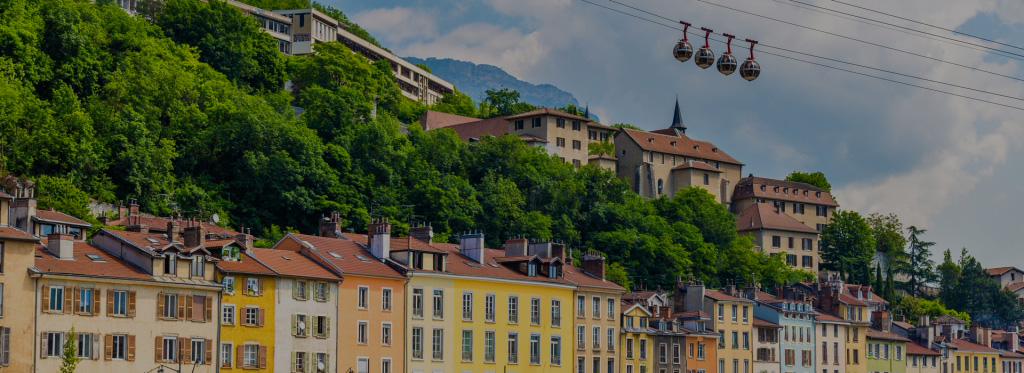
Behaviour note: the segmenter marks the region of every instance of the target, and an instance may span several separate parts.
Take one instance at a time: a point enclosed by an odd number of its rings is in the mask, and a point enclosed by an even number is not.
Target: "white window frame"
[[[393,330],[391,322],[382,322],[381,328],[382,346],[391,346],[393,338]]]
[[[222,311],[220,317],[222,325],[235,325],[237,317],[236,310],[236,306],[233,304],[222,304]],[[228,312],[230,309],[230,321],[225,321],[227,320]]]
[[[365,286],[358,286],[357,295],[357,308],[361,310],[368,310],[369,287]]]
[[[382,310],[386,312],[392,311],[392,300],[393,288],[382,288]]]
[[[221,342],[220,347],[220,367],[225,368],[229,368],[233,366],[234,360],[234,346],[233,342]]]

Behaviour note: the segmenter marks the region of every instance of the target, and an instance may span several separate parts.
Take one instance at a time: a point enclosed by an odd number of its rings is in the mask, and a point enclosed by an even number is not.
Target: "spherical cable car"
[[[706,32],[705,38],[705,42],[704,46],[699,49],[696,54],[695,63],[700,67],[705,69],[713,65],[715,60],[714,53],[709,47],[708,38],[710,34],[713,30],[703,27],[700,29]]]
[[[719,59],[717,63],[717,68],[720,73],[727,76],[731,74],[736,71],[738,65],[737,61],[731,52],[731,40],[736,36],[728,34],[722,34],[728,38],[727,45],[727,51]]]
[[[683,37],[675,46],[673,50],[673,54],[676,59],[681,62],[688,61],[692,57],[693,53],[693,49],[692,45],[688,42],[687,35],[687,31],[690,24],[685,22],[680,21],[680,23],[684,25],[684,33]]]
[[[740,73],[741,77],[748,81],[753,81],[759,76],[760,72],[760,68],[759,63],[755,61],[753,53],[754,45],[758,43],[756,40],[747,39],[745,40],[751,44],[750,49],[750,56],[740,67]]]

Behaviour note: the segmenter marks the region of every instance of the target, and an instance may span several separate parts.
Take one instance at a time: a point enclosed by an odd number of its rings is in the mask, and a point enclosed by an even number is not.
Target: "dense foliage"
[[[990,277],[984,267],[964,249],[961,253],[959,260],[954,263],[950,250],[945,250],[944,255],[944,262],[938,266],[940,281],[939,298],[946,307],[962,311],[968,314],[975,324],[996,328],[1001,328],[1016,325],[1017,321],[1024,319],[1024,309],[1017,302],[1017,295],[1001,286]]]

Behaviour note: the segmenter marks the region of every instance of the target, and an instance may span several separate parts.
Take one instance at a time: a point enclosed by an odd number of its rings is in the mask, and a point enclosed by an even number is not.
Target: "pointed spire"
[[[676,129],[681,132],[685,134],[687,127],[683,123],[681,118],[681,114],[678,99],[678,94],[676,98],[674,114],[672,122],[670,128]]]

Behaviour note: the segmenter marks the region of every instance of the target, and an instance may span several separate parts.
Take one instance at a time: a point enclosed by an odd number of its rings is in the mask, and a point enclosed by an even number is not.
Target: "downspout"
[[[35,293],[33,325],[33,336],[38,335],[39,304],[41,300],[39,298],[38,276],[32,276],[34,279],[34,289]],[[38,344],[33,342],[33,372],[37,372],[38,364],[38,358],[40,351],[36,351]],[[34,336],[33,339],[34,342]]]
[[[404,360],[403,364],[405,373],[410,373],[411,351],[410,352],[409,340],[411,337],[411,327],[407,321],[410,320],[408,298],[402,301],[404,305],[403,310],[403,322],[407,322],[403,337]],[[411,296],[409,285],[411,279],[408,275],[405,280],[404,289],[404,296]]]
[[[217,332],[216,345],[210,347],[216,351],[214,354],[214,361],[210,362],[216,367],[214,371],[221,372],[221,358],[220,354],[222,353],[221,345],[222,339],[221,334],[220,319],[223,308],[222,302],[223,300],[223,288],[218,294],[218,304],[217,311],[212,313],[213,322],[217,325]],[[214,275],[216,280],[216,271]]]

